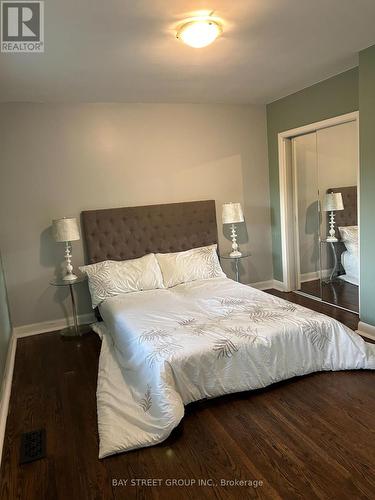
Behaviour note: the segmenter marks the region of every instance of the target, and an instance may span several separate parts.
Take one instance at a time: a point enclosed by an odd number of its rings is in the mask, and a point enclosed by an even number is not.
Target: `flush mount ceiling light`
[[[207,18],[196,18],[187,20],[181,24],[177,31],[176,38],[181,40],[184,43],[194,48],[201,48],[207,46],[215,41],[222,33],[222,26],[220,22],[209,17]]]

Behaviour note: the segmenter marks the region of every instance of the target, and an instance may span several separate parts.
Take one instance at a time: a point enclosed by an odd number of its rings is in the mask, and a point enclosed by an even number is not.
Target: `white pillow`
[[[162,272],[165,287],[169,288],[179,284],[202,279],[206,279],[218,277],[226,277],[220,266],[217,254],[217,244],[209,246],[196,248],[182,252],[161,254],[161,253],[156,254],[157,259]]]
[[[349,253],[351,253],[357,256],[358,256],[358,226],[346,226],[344,227],[339,227],[341,238],[347,249]]]
[[[87,274],[92,303],[92,307],[94,308],[107,298],[123,293],[163,288],[163,280],[160,268],[156,259],[155,254],[149,254],[140,258],[131,260],[121,261],[115,261],[109,260],[90,265],[78,267],[81,271]]]

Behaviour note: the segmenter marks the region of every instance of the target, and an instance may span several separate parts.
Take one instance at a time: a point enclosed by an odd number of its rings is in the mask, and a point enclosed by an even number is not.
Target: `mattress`
[[[151,290],[120,295],[105,300],[99,308],[104,322],[93,327],[103,337],[99,365],[97,395],[98,425],[100,441],[99,457],[156,444],[166,439],[184,416],[184,405],[190,402],[236,392],[261,388],[281,380],[322,370],[375,369],[375,345],[367,344],[355,333],[334,319],[225,278],[195,281],[168,289]]]
[[[339,278],[355,285],[359,285],[359,256],[346,250],[341,255],[341,263],[345,271],[345,275],[340,275]]]

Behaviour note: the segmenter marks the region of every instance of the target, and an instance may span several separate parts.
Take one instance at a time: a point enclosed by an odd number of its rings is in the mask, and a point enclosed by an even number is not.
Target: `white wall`
[[[220,221],[221,204],[226,201],[244,202],[247,228],[242,228],[240,240],[253,254],[246,262],[241,276],[244,282],[264,281],[272,278],[269,201],[265,113],[264,107],[218,105],[100,104],[59,105],[12,103],[0,105],[1,184],[0,189],[0,234],[7,277],[11,315],[15,326],[62,318],[70,310],[66,291],[52,288],[49,282],[63,257],[63,247],[52,241],[50,229],[51,219],[63,216],[79,216],[81,210],[215,198]],[[84,284],[79,286],[79,310],[81,314],[89,311],[88,293]],[[82,264],[83,258],[81,242],[73,243],[74,265]],[[223,237],[221,225],[219,229],[221,247],[229,248],[230,243]]]

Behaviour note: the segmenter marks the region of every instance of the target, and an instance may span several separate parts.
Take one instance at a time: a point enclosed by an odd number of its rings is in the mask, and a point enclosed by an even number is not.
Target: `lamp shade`
[[[244,220],[243,212],[240,203],[235,203],[229,202],[231,203],[227,203],[223,204],[222,216],[222,220],[223,224],[231,224],[243,222]]]
[[[324,211],[335,211],[344,210],[344,207],[341,193],[326,193],[324,201]]]
[[[63,218],[59,219],[53,220],[53,233],[54,239],[58,242],[67,242],[79,240],[80,236],[78,224],[76,218]]]

